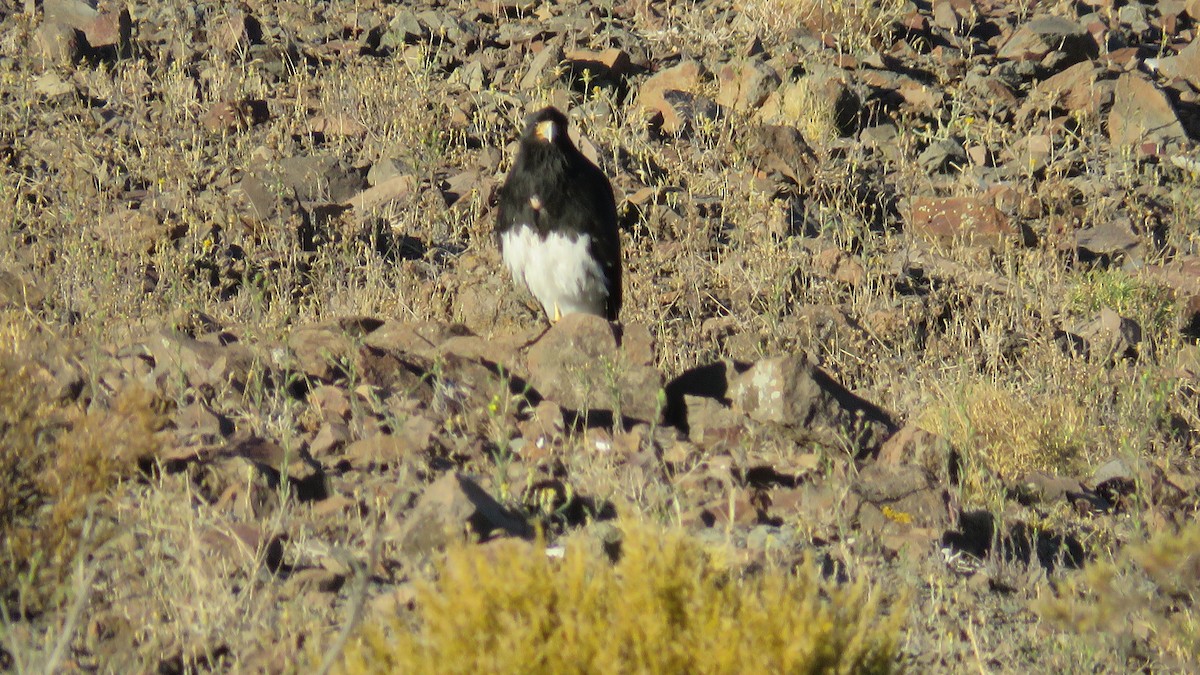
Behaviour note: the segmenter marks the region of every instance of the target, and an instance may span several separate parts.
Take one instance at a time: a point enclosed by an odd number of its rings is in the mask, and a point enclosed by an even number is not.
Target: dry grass
[[[152,460],[159,446],[158,432],[163,422],[145,390],[135,387],[118,395],[110,407],[85,407],[54,391],[50,372],[38,362],[53,343],[29,328],[21,312],[5,311],[0,329],[5,338],[0,356],[0,380],[7,384],[0,393],[0,470],[6,478],[0,488],[0,531],[4,542],[0,557],[0,600],[14,604],[19,613],[33,612],[66,599],[61,584],[73,570],[80,547],[85,520],[104,510],[104,500],[115,485],[134,476],[138,460]]]
[[[375,670],[437,657],[466,668],[475,656],[511,657],[514,667],[540,663],[529,650],[541,644],[545,659],[580,658],[600,670],[685,668],[711,641],[713,669],[815,668],[840,644],[845,661],[884,670],[914,655],[944,654],[943,667],[1123,670],[1146,662],[1175,668],[1193,648],[1195,531],[1166,534],[1127,554],[1112,550],[1153,501],[1140,495],[1126,512],[1082,519],[1064,508],[1019,509],[1005,494],[1012,481],[1030,470],[1082,478],[1113,455],[1134,466],[1177,465],[1186,473],[1195,459],[1195,389],[1170,370],[1186,346],[1175,325],[1178,301],[1147,273],[1087,268],[1066,261],[1075,227],[1102,225],[1117,211],[1162,230],[1145,241],[1150,264],[1166,253],[1199,254],[1197,179],[1108,147],[1101,118],[1085,116],[1041,171],[1031,168],[1010,182],[1037,207],[1023,221],[1040,237],[1036,247],[979,248],[917,241],[889,206],[897,196],[978,194],[974,174],[929,174],[915,159],[928,142],[952,139],[1000,150],[1059,114],[1048,105],[1016,124],[931,59],[924,63],[947,97],[936,112],[893,111],[898,134],[887,157],[839,136],[817,72],[833,55],[815,51],[786,81],[778,106],[823,158],[811,184],[774,189],[755,182],[746,131],[759,120],[730,114],[677,139],[659,136],[614,88],[572,89],[566,81],[520,91],[521,66],[479,91],[465,91],[443,76],[453,56],[439,43],[406,45],[387,56],[310,61],[281,78],[247,55],[206,51],[194,62],[158,53],[57,71],[87,94],[48,100],[34,90],[43,65],[28,63],[36,23],[16,15],[0,31],[0,267],[32,278],[47,297],[37,309],[0,308],[0,537],[0,586],[11,616],[41,622],[20,665],[46,664],[63,635],[100,670],[153,670],[169,659],[183,668],[250,668],[266,644],[293,655],[343,622],[347,593],[316,593],[264,572],[253,554],[212,565],[206,533],[249,523],[289,535],[287,559],[304,573],[367,558],[366,518],[347,514],[320,524],[248,467],[234,475],[179,475],[135,483],[134,461],[158,450],[161,405],[132,389],[111,401],[61,398],[44,357],[84,361],[87,387],[121,347],[204,314],[252,345],[271,345],[297,326],[358,314],[401,320],[465,321],[461,299],[472,288],[496,289],[504,321],[470,326],[482,335],[536,325],[499,271],[486,187],[447,208],[437,185],[499,153],[492,179],[502,178],[524,112],[547,103],[565,104],[621,191],[650,185],[659,195],[622,235],[627,273],[625,322],[650,325],[667,378],[698,364],[807,351],[857,393],[947,437],[967,461],[956,499],[1003,519],[1052,524],[1080,537],[1099,563],[1068,599],[1067,625],[1131,636],[1141,646],[1126,663],[1086,632],[1073,638],[1021,622],[1049,573],[1000,560],[997,586],[959,579],[919,555],[880,556],[880,544],[838,516],[836,540],[822,545],[861,580],[848,588],[773,568],[745,578],[673,533],[635,530],[615,567],[577,548],[556,562],[526,548],[455,552],[422,596],[414,626],[378,615],[347,654],[346,670]],[[636,3],[626,26],[657,52],[722,64],[757,35],[771,52],[788,52],[794,29],[803,26],[845,53],[889,52],[905,2],[748,0],[738,21],[724,22],[721,3]],[[542,466],[525,467],[509,453],[480,454],[477,447],[506,449],[517,418],[499,393],[493,408],[434,422],[449,440],[437,470],[457,461],[492,477],[498,495],[513,500],[545,470],[587,496],[626,503],[648,519],[676,523],[693,504],[662,468],[592,451],[584,433],[571,435]],[[303,245],[299,213],[258,221],[238,205],[234,184],[252,169],[276,170],[283,159],[327,154],[357,168],[396,158],[412,166],[420,188],[363,221],[348,213],[319,223],[316,245]],[[316,408],[258,380],[243,394],[182,387],[169,393],[173,405],[199,401],[233,420],[238,430],[300,449],[322,423]],[[1110,364],[1070,357],[1050,337],[1106,307],[1140,323],[1145,337],[1138,359]],[[200,120],[215,103],[245,97],[269,100],[272,117],[258,127],[226,133],[206,131]],[[868,577],[895,565],[914,567],[902,581],[919,592],[921,612],[883,616]],[[417,479],[384,474],[365,486],[339,475],[334,487],[377,512],[393,491],[420,488]],[[862,264],[862,283],[847,286],[816,271],[816,257],[829,248]],[[489,652],[454,640],[471,611],[494,619]],[[651,653],[608,649],[643,635],[670,636],[680,649]],[[311,134],[318,117],[341,117],[366,127],[365,136]],[[361,7],[293,7],[296,24],[318,24]],[[411,237],[429,249],[417,259],[401,259],[377,244],[391,236]],[[62,607],[80,598],[105,611],[87,611],[85,631],[69,631]],[[943,264],[911,273],[905,266],[914,248],[932,250]],[[694,602],[696,621],[671,623],[665,600]],[[569,46],[606,49],[610,35],[600,28]],[[685,464],[698,472],[721,459],[698,450]],[[812,532],[811,522],[788,516],[777,530]],[[1170,198],[1157,204],[1140,188],[1164,185]],[[152,192],[141,209],[126,209],[130,192]],[[218,507],[215,499],[232,484],[237,501]],[[614,618],[615,634],[597,634],[596,621]],[[798,449],[774,438],[784,464]],[[894,640],[899,622],[908,629],[901,656]],[[120,120],[107,127],[94,101]],[[1115,614],[1125,604],[1136,609],[1128,623]],[[799,635],[794,654],[777,637]],[[400,4],[378,9],[389,20]],[[589,596],[582,579],[599,580]]]

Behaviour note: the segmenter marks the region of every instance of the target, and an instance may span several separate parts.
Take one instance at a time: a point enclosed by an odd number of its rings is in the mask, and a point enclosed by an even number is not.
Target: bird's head
[[[546,107],[534,113],[528,118],[524,134],[524,139],[531,142],[552,144],[554,145],[571,144],[568,134],[568,121],[564,114],[554,107]]]

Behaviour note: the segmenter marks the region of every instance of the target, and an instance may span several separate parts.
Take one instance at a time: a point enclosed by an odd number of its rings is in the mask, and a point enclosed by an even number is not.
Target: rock
[[[263,34],[261,22],[254,16],[239,10],[235,10],[223,21],[218,26],[213,32],[211,39],[213,46],[225,53],[237,55],[244,54],[252,45],[262,44]]]
[[[1062,54],[1058,66],[1063,67],[1097,57],[1099,52],[1098,46],[1086,29],[1074,21],[1061,16],[1043,15],[1034,18],[1019,27],[998,51],[997,57],[1004,60],[1040,61],[1055,52]]]
[[[1118,146],[1139,146],[1146,142],[1167,144],[1188,142],[1188,136],[1167,96],[1153,84],[1137,73],[1125,73],[1117,80],[1114,92],[1114,101],[1108,117],[1109,138],[1112,144]]]
[[[674,110],[665,97],[666,92],[671,91],[690,93],[697,89],[700,82],[701,68],[697,61],[687,60],[673,67],[657,73],[641,85],[638,96],[638,107],[649,116],[651,123],[663,124],[668,116],[675,114]],[[665,130],[669,133],[675,133],[675,130]]]
[[[1077,231],[1075,235],[1075,246],[1078,259],[1084,263],[1122,263],[1138,249],[1140,242],[1133,232],[1128,218],[1106,218],[1099,221],[1092,227]]]
[[[1016,483],[1015,489],[1020,499],[1027,503],[1051,504],[1057,501],[1069,499],[1072,495],[1084,493],[1083,485],[1077,480],[1038,472],[1034,472],[1022,476]]]
[[[361,216],[372,213],[387,205],[404,199],[411,195],[417,184],[416,178],[411,175],[397,175],[386,179],[374,186],[364,190],[346,200],[343,204],[352,208]]]
[[[303,326],[294,330],[287,340],[287,346],[295,358],[297,367],[304,374],[314,379],[324,382],[329,382],[346,377],[349,372],[357,371],[357,360],[358,350],[352,339],[337,327],[328,325]]]
[[[605,411],[630,419],[651,422],[658,421],[661,414],[658,397],[662,382],[658,372],[636,350],[619,347],[611,325],[603,318],[585,314],[569,314],[551,327],[541,339],[530,348],[528,355],[529,382],[542,396],[578,413],[593,413]]]
[[[788,125],[803,129],[808,133],[810,128],[832,126],[829,130],[841,136],[852,134],[857,128],[861,103],[856,95],[849,87],[840,71],[830,74],[811,74],[789,83],[784,83],[770,95],[757,115],[763,122]],[[810,142],[816,143],[819,139],[808,138]]]
[[[198,400],[178,410],[170,417],[176,428],[176,437],[184,444],[197,445],[215,443],[233,434],[235,430],[233,423],[229,418],[216,413],[208,406]]]
[[[909,423],[886,440],[874,459],[883,466],[894,467],[906,465],[918,466],[940,483],[949,485],[958,471],[958,457],[948,440],[936,434]]]
[[[741,112],[748,112],[758,109],[781,83],[780,75],[768,64],[758,56],[738,63],[725,64],[718,71],[717,76],[720,88],[716,101],[719,105]]]
[[[44,0],[42,6],[45,21],[59,22],[73,27],[80,30],[100,16],[99,12],[95,7],[95,3],[91,3],[84,0]]]
[[[920,154],[917,158],[917,162],[927,174],[931,175],[963,170],[968,164],[967,154],[961,142],[952,139],[931,142]]]
[[[94,50],[103,50],[112,52],[112,56],[125,54],[129,51],[132,26],[131,16],[126,8],[116,12],[106,12],[99,15],[80,27],[90,47]]]
[[[898,428],[890,416],[880,408],[848,391],[828,374],[801,356],[789,356],[762,360],[737,377],[729,388],[734,410],[743,412],[758,421],[779,425],[813,438],[819,442],[834,445],[846,440],[860,452],[874,452]]]
[[[315,459],[321,460],[340,453],[342,448],[351,441],[352,435],[348,425],[339,421],[326,421],[318,432],[309,445],[309,450]]]
[[[1122,317],[1112,310],[1106,307],[1101,310],[1099,316],[1077,329],[1075,333],[1084,340],[1088,354],[1093,357],[1106,361],[1122,358],[1136,359],[1142,336],[1141,328],[1134,320]]]
[[[240,393],[244,392],[248,382],[265,374],[254,372],[264,367],[260,360],[250,349],[240,344],[219,345],[194,339],[178,331],[164,330],[153,336],[137,347],[138,351],[149,357],[154,380],[161,389],[178,382],[181,375],[188,387],[209,387],[218,390],[229,387]]]
[[[69,66],[76,63],[83,57],[86,45],[82,33],[69,24],[47,18],[38,28],[36,34],[36,44],[41,57],[50,64],[62,67]]]
[[[578,49],[567,51],[564,56],[567,66],[575,77],[583,77],[585,72],[590,72],[592,77],[606,78],[612,80],[619,80],[630,74],[635,69],[628,55],[624,50],[616,48],[611,48],[601,51],[595,51],[583,49]]]
[[[248,564],[257,567],[261,565],[271,572],[277,572],[282,566],[284,553],[282,536],[275,534],[268,534],[254,525],[246,523],[236,523],[221,527],[213,527],[201,532],[199,538],[201,545],[217,558],[225,562],[227,572],[234,572],[245,569]]]
[[[355,469],[363,470],[375,467],[392,467],[412,459],[427,449],[435,429],[435,424],[427,418],[420,416],[412,416],[402,422],[402,426],[390,434],[379,433],[349,444],[342,453],[343,458]]]
[[[985,244],[995,247],[1007,242],[1019,242],[1023,239],[1021,230],[985,196],[969,197],[935,197],[920,196],[911,198],[906,215],[906,228],[915,235],[932,240],[959,240],[974,244]]]
[[[431,357],[435,355],[436,348],[451,338],[472,335],[464,326],[431,321],[413,322],[389,320],[365,336],[364,341],[366,345],[385,351]]]
[[[78,92],[74,84],[65,80],[54,72],[47,72],[37,77],[33,83],[34,92],[48,101],[65,100]]]
[[[950,507],[949,492],[921,467],[912,465],[889,466],[879,463],[873,463],[860,470],[853,486],[854,493],[862,501],[856,513],[859,526],[867,531],[878,534],[917,529],[924,530],[930,538],[937,537],[954,523]]]
[[[466,536],[482,539],[487,539],[497,534],[524,538],[532,536],[532,530],[526,522],[508,510],[488,494],[475,480],[461,473],[447,473],[425,488],[413,508],[405,515],[398,534],[400,548],[404,553],[417,555],[428,554]]]
[[[1147,59],[1147,65],[1152,65],[1160,72],[1169,77],[1176,78],[1182,78],[1188,81],[1195,89],[1200,90],[1200,41],[1193,38],[1191,42],[1175,56],[1155,60]]]
[[[688,423],[687,430],[689,439],[698,446],[712,450],[717,450],[739,447],[739,442],[746,430],[745,415],[734,411],[728,406],[713,398],[685,395],[684,402]]]
[[[548,85],[557,80],[558,74],[557,70],[564,56],[563,48],[558,44],[543,45],[540,52],[534,57],[519,84],[520,89],[529,90]]]
[[[1099,112],[1104,99],[1102,92],[1096,85],[1100,70],[1092,61],[1083,61],[1061,71],[1035,85],[1033,89],[1034,95],[1031,100],[1037,101],[1038,109],[1044,109],[1046,102],[1069,111],[1080,111],[1094,114]]]
[[[813,264],[812,268],[814,273],[854,288],[860,286],[865,279],[865,270],[856,257],[836,248],[827,248],[816,255],[813,259]]]
[[[753,128],[749,136],[746,151],[752,162],[761,170],[769,174],[776,173],[789,179],[798,185],[807,186],[812,179],[814,169],[819,161],[798,130],[790,126],[774,125],[761,125]]]
[[[209,131],[226,133],[244,130],[267,121],[269,117],[267,102],[261,99],[251,99],[248,98],[236,101],[219,101],[213,104],[205,115],[201,117],[201,124]]]
[[[681,134],[711,127],[722,115],[722,111],[712,99],[685,91],[667,90],[662,95],[663,105],[658,109],[661,119],[660,128],[663,133],[672,134]]]
[[[320,155],[318,156],[302,156],[286,158],[279,162],[280,171],[278,177],[285,190],[292,193],[301,201],[313,201],[327,203],[345,202],[360,191],[366,184],[361,172],[344,164],[334,155]]]
[[[415,173],[410,163],[400,158],[385,158],[374,163],[368,171],[366,178],[367,184],[372,187],[379,185],[393,178],[403,176],[410,176]]]
[[[308,129],[313,133],[328,137],[346,137],[356,139],[361,139],[370,131],[353,116],[346,113],[334,112],[315,116],[309,120]]]

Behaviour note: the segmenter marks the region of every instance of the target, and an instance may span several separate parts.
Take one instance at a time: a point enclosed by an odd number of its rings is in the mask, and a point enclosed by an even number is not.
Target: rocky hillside
[[[922,672],[1182,672],[1197,667],[1200,321],[1200,1],[1124,2],[658,0],[167,3],[48,0],[0,7],[0,382],[0,533],[0,665],[20,671],[308,672],[363,643],[362,627],[422,623],[421,589],[464,536],[488,555],[558,556],[575,545],[607,550],[636,522],[683,534],[742,579],[814,569],[830,588],[865,588],[881,625],[899,625],[879,667]],[[574,314],[548,329],[534,300],[513,286],[491,239],[497,190],[512,162],[524,115],[546,104],[568,111],[579,146],[612,178],[621,218],[627,299],[619,325]]]

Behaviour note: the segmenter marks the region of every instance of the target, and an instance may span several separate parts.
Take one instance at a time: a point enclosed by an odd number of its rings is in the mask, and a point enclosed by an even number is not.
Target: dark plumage
[[[520,141],[517,158],[500,192],[496,234],[505,263],[518,283],[529,289],[541,304],[551,322],[570,312],[592,313],[616,321],[622,302],[622,269],[616,207],[611,185],[601,170],[580,153],[568,136],[568,120],[558,109],[547,107],[530,116]]]

